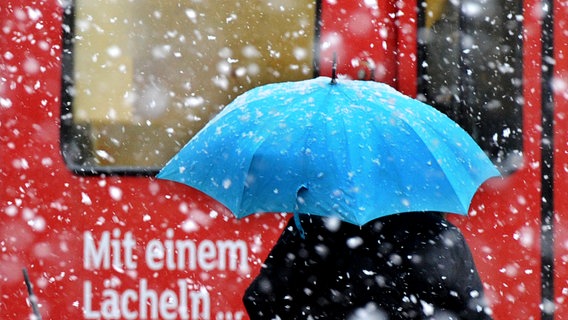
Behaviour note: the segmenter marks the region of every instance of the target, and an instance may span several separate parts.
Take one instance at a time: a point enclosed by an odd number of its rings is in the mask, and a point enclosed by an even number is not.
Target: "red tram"
[[[268,82],[303,79],[331,73],[331,54],[338,53],[338,72],[345,77],[383,81],[442,110],[468,130],[502,171],[503,179],[490,179],[475,196],[468,217],[451,217],[466,236],[473,251],[495,319],[568,319],[568,64],[568,2],[557,0],[497,0],[325,1],[297,0],[213,2],[209,1],[9,0],[0,3],[0,314],[3,319],[34,318],[32,299],[44,319],[246,319],[241,296],[284,226],[288,215],[257,215],[237,221],[224,207],[197,191],[154,178],[154,174],[200,128],[227,103],[246,90]],[[27,269],[35,297],[30,300],[22,270]]]

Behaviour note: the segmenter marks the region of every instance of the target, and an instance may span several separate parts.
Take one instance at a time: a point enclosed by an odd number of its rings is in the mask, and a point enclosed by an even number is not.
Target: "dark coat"
[[[304,240],[298,233],[292,218],[266,260],[259,274],[246,291],[243,300],[247,311],[251,319],[381,319],[490,319],[484,300],[482,285],[469,249],[459,229],[436,213],[406,213],[379,218],[361,227],[314,216],[303,216],[301,224],[306,232]]]

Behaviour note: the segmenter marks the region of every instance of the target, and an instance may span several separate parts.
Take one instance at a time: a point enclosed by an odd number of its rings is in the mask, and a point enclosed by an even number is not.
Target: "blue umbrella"
[[[333,80],[325,76],[309,80],[271,84],[255,88],[241,95],[228,105],[200,131],[166,165],[156,177],[182,183],[202,191],[223,204],[239,218],[258,212],[288,212],[337,217],[344,221],[359,225],[384,215],[417,211],[435,211],[467,214],[471,200],[481,184],[499,173],[485,154],[468,134],[444,114],[425,104],[402,94],[387,85],[373,81]]]

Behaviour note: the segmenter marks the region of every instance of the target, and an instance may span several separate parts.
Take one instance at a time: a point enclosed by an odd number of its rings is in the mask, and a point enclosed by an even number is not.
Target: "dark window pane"
[[[422,60],[421,90],[424,94],[423,99],[451,117],[471,134],[492,159],[496,166],[504,173],[513,171],[520,166],[522,159],[522,14],[522,2],[511,0],[482,0],[448,1],[431,0],[422,2],[421,6],[423,27],[419,35]]]

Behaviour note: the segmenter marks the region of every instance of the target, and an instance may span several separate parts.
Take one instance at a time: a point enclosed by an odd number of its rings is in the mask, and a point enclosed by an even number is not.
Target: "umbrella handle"
[[[302,239],[305,239],[305,232],[301,224],[301,223],[298,211],[293,213],[294,217],[294,221],[297,229]]]

